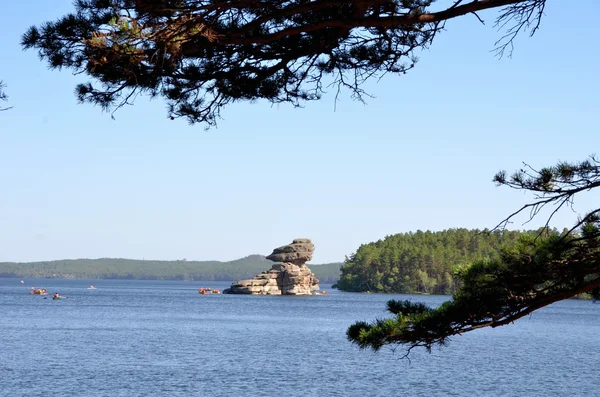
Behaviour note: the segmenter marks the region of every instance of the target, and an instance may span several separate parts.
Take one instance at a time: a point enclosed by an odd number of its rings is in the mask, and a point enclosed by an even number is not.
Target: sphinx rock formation
[[[265,258],[275,262],[281,262],[272,266],[270,270],[264,271],[260,274],[249,280],[243,280],[234,282],[230,288],[224,290],[223,293],[236,294],[279,295],[308,295],[315,294],[319,289],[318,280],[305,263],[311,260],[314,248],[311,240],[303,238],[294,239],[292,243],[275,249],[272,254]]]

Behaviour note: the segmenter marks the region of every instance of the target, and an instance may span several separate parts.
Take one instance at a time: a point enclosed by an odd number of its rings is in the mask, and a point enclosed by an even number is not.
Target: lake
[[[401,359],[405,351],[386,348],[377,353],[360,350],[345,340],[345,331],[355,320],[370,320],[386,316],[385,302],[390,299],[409,299],[436,306],[450,298],[441,296],[357,294],[330,290],[330,285],[322,285],[329,295],[300,297],[275,296],[201,295],[195,293],[199,287],[226,288],[231,283],[213,282],[104,280],[24,280],[0,278],[0,396],[209,396],[599,396],[600,377],[600,304],[574,300],[558,302],[508,326],[475,331],[453,339],[447,347],[437,348],[430,354],[421,349],[412,350],[409,360]],[[46,287],[50,293],[58,292],[69,299],[54,301],[50,297],[28,295],[30,286]],[[97,289],[87,290],[91,282]]]

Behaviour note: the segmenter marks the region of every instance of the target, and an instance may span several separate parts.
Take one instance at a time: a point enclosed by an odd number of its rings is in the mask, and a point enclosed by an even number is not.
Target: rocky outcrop
[[[301,266],[312,259],[312,255],[314,250],[314,244],[312,244],[311,240],[303,238],[294,239],[291,244],[282,246],[273,250],[272,254],[266,257],[266,259],[276,262],[295,264]]]
[[[308,295],[315,294],[319,289],[318,280],[305,263],[311,260],[314,246],[309,239],[302,238],[294,239],[291,244],[276,248],[271,255],[267,256],[267,259],[277,262],[282,262],[273,265],[271,269],[265,271],[251,279],[234,282],[231,286],[222,293],[237,294],[278,295]]]

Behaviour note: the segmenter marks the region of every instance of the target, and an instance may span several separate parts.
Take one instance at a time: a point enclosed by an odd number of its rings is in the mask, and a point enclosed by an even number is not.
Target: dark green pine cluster
[[[485,230],[457,228],[437,232],[419,231],[392,235],[376,242],[361,245],[358,250],[345,261],[337,287],[342,290],[357,292],[365,291],[391,293],[416,293],[451,294],[455,292],[458,286],[458,281],[455,277],[455,272],[479,259],[493,259],[498,257],[500,248],[504,245],[514,244],[524,232],[535,235],[538,231],[506,231],[496,230],[492,232]]]

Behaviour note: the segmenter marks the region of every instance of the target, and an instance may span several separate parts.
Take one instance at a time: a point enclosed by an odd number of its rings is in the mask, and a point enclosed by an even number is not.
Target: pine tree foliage
[[[79,101],[96,104],[106,109],[116,109],[130,102],[140,93],[166,98],[170,118],[185,117],[192,123],[199,122],[214,125],[223,107],[234,102],[264,99],[274,103],[290,103],[298,107],[305,101],[319,99],[328,87],[338,91],[346,87],[356,99],[363,99],[362,84],[369,79],[389,74],[404,74],[416,64],[415,51],[427,47],[448,20],[488,9],[501,9],[497,24],[508,29],[495,48],[500,54],[511,48],[514,37],[523,29],[536,30],[547,0],[459,0],[436,9],[437,0],[273,0],[269,1],[249,0],[234,1],[218,0],[75,0],[75,11],[55,21],[32,27],[23,35],[23,47],[37,49],[41,58],[48,62],[51,68],[66,68],[92,77],[92,82],[80,84],[76,90]]]
[[[376,242],[361,245],[357,251],[347,258],[341,269],[341,277],[336,286],[341,290],[356,292],[413,293],[452,294],[460,284],[454,277],[460,269],[481,258],[491,259],[498,257],[502,245],[513,245],[525,233],[536,235],[537,231],[524,232],[503,230],[471,230],[459,228],[436,232],[420,231],[392,235]]]
[[[5,84],[0,79],[0,102],[9,100],[8,99],[8,97],[6,94],[3,89],[5,88]],[[0,105],[0,111],[4,111],[9,109],[12,107],[1,107]]]
[[[378,320],[372,323],[357,322],[347,330],[348,339],[362,348],[379,349],[386,344],[403,345],[410,349],[420,346],[430,349],[435,345],[444,345],[450,337],[484,327],[496,327],[508,324],[549,304],[586,292],[591,293],[598,299],[600,289],[600,208],[589,210],[572,228],[559,233],[545,228],[537,235],[523,234],[516,244],[502,248],[497,258],[476,261],[456,274],[462,287],[453,295],[453,299],[434,309],[418,303],[390,301],[387,308],[394,317]],[[526,165],[510,177],[504,172],[497,173],[494,180],[497,184],[534,193],[535,200],[509,216],[499,226],[504,226],[519,213],[529,210],[531,219],[546,205],[553,204],[557,207],[551,212],[550,218],[562,207],[573,204],[574,195],[600,187],[600,164],[594,156],[580,163],[560,163],[555,166],[536,170]]]

